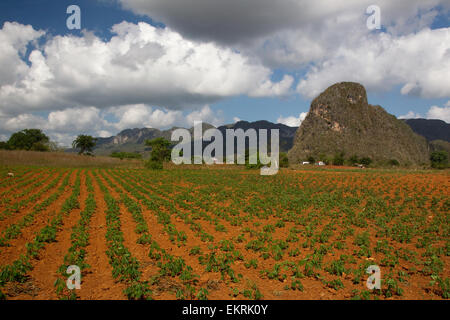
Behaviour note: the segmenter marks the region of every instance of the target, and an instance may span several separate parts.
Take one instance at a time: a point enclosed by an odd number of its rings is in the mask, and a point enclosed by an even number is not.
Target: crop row
[[[141,273],[139,269],[139,262],[124,245],[123,233],[121,230],[121,223],[120,219],[121,213],[119,209],[118,203],[110,193],[108,189],[103,183],[97,174],[94,171],[94,176],[104,196],[104,200],[107,206],[106,213],[106,239],[108,248],[106,252],[111,266],[113,278],[117,279],[126,285],[125,294],[129,299],[151,299],[151,291],[148,286],[148,281],[141,281]]]
[[[46,244],[56,241],[56,237],[65,217],[73,210],[79,208],[78,198],[80,193],[80,172],[78,171],[71,195],[64,202],[60,210],[37,234],[32,241],[25,244],[26,249],[26,253],[22,255],[10,265],[2,266],[0,270],[0,287],[4,286],[9,282],[23,282],[27,280],[26,274],[33,269],[32,262],[33,259],[39,259],[39,254]]]
[[[82,275],[86,275],[86,271],[91,267],[85,262],[87,253],[86,248],[89,243],[89,225],[92,217],[97,207],[95,199],[94,190],[91,177],[86,174],[86,185],[88,193],[87,199],[85,201],[85,208],[80,214],[80,218],[76,224],[72,229],[71,238],[71,246],[68,250],[68,252],[64,257],[63,263],[58,270],[59,276],[55,283],[56,292],[60,299],[76,299],[77,297],[75,290],[68,291],[66,286],[67,270],[69,266],[75,265],[79,267]]]
[[[51,173],[50,175],[39,181],[40,176],[38,176],[31,181],[26,182],[33,184],[21,192],[17,194],[12,195],[10,198],[6,198],[4,203],[8,203],[7,207],[0,213],[0,221],[4,220],[7,217],[11,216],[11,215],[19,212],[23,208],[27,206],[40,198],[45,192],[46,188],[42,188],[43,185],[47,183],[54,177]],[[29,197],[23,199],[17,202],[11,203],[13,199],[21,198],[27,195],[30,195],[33,191],[41,189],[37,193]],[[36,182],[34,181],[39,180]]]
[[[6,187],[7,186],[6,190],[0,193],[0,205],[7,203],[11,199],[7,196],[13,191],[19,190],[36,180],[33,174],[25,174],[21,176],[16,176],[13,178],[9,177],[5,179],[4,180],[2,184]],[[41,171],[42,172],[38,172],[36,176],[41,176],[45,173]]]
[[[0,246],[7,246],[9,241],[9,240],[17,238],[18,236],[22,234],[22,229],[32,224],[36,215],[47,208],[49,206],[62,196],[65,190],[69,183],[69,179],[71,174],[70,172],[64,179],[60,187],[52,194],[44,200],[33,207],[32,211],[24,216],[20,221],[9,226],[2,232],[2,236],[0,238]],[[38,198],[52,189],[58,184],[62,177],[64,173],[60,173],[49,185],[33,196],[33,198]]]
[[[208,292],[206,288],[201,288],[197,291],[195,286],[198,282],[198,275],[193,273],[193,268],[187,264],[185,260],[181,257],[173,255],[168,252],[163,248],[154,240],[149,232],[147,223],[143,215],[141,206],[137,201],[127,195],[126,191],[130,193],[135,199],[139,199],[143,202],[149,204],[148,200],[135,190],[135,186],[126,185],[122,180],[118,181],[123,190],[116,185],[102,172],[102,176],[109,185],[115,189],[121,195],[121,199],[136,223],[136,227],[135,232],[140,236],[136,242],[141,245],[150,245],[149,257],[157,262],[157,266],[160,271],[151,278],[151,284],[157,286],[166,278],[177,279],[181,283],[174,288],[177,299],[207,299]],[[173,228],[168,227],[164,230],[168,231],[169,238],[173,243]],[[166,216],[164,219],[158,218],[158,222],[165,227],[164,221],[171,218]],[[160,211],[153,206],[152,211],[156,213]]]

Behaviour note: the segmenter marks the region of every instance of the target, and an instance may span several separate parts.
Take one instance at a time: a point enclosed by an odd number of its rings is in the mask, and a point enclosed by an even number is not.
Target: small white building
[[[302,164],[303,165],[308,165],[311,163],[307,161],[303,161]]]
[[[325,163],[323,161],[319,161],[316,165],[321,166],[325,166]]]

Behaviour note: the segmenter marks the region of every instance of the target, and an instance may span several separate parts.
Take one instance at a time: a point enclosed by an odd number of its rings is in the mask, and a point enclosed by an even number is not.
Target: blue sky
[[[293,124],[301,122],[299,115],[308,111],[312,98],[333,82],[349,80],[362,82],[366,86],[370,103],[380,105],[395,116],[434,117],[448,121],[450,95],[442,81],[447,80],[450,55],[439,54],[435,60],[432,47],[443,41],[447,41],[446,47],[436,48],[444,52],[449,46],[449,5],[443,0],[437,7],[433,1],[399,1],[403,9],[380,0],[383,30],[371,32],[364,29],[366,15],[363,6],[327,8],[311,7],[311,13],[317,15],[317,21],[309,21],[308,16],[290,17],[290,8],[281,3],[273,17],[259,22],[257,13],[244,12],[238,17],[240,1],[231,0],[228,7],[216,9],[203,0],[193,1],[199,5],[194,8],[182,8],[183,1],[95,0],[1,0],[0,5],[0,26],[11,45],[4,44],[5,50],[17,49],[19,39],[26,38],[27,53],[18,55],[28,68],[21,66],[13,56],[3,63],[17,66],[0,85],[11,104],[0,104],[0,116],[5,125],[0,130],[0,138],[6,138],[12,132],[32,123],[43,123],[55,140],[65,143],[78,131],[88,131],[95,135],[115,134],[126,126],[154,126],[162,129],[175,125],[186,125],[197,116],[203,120],[217,124],[234,122],[237,118],[250,121],[263,120]],[[80,50],[80,66],[75,66],[70,61],[71,75],[83,71],[82,58],[88,66],[97,52],[102,52],[99,62],[117,52],[111,37],[116,37],[123,45],[141,46],[139,51],[131,52],[121,64],[137,58],[151,71],[136,83],[144,83],[139,90],[127,87],[127,83],[135,79],[136,72],[124,75],[124,88],[120,87],[119,74],[112,73],[104,76],[104,82],[80,83],[70,92],[70,86],[61,86],[67,78],[55,79],[67,70],[58,59],[65,44],[79,49],[80,44],[73,38],[89,39],[86,31],[92,32],[94,38],[110,47],[107,54],[100,43],[95,47],[85,41],[86,51]],[[149,55],[171,52],[173,37],[179,37],[189,57],[191,51],[198,55],[194,61],[200,65],[152,68]],[[74,3],[81,8],[82,30],[68,30],[66,26],[66,8]],[[64,124],[70,116],[85,114],[87,124],[80,123],[69,130]],[[164,95],[156,82],[149,82],[148,94],[145,85],[148,77],[162,78],[170,87]],[[353,24],[337,22],[339,28],[351,35],[341,39],[334,33],[336,16],[344,21],[354,19]],[[33,91],[37,82],[44,92],[34,92],[28,100],[20,95],[21,89],[28,84]],[[256,11],[275,12],[270,2],[253,0]],[[178,80],[179,70],[189,72],[191,66],[194,71],[193,82]],[[364,53],[374,51],[376,65],[366,65]],[[45,68],[33,73],[33,65],[38,66],[37,60],[44,61]],[[152,38],[143,48],[136,38],[147,39],[150,33]],[[105,59],[105,68],[124,56]],[[48,92],[63,92],[62,96],[50,97]],[[42,52],[30,60],[30,53],[37,50]],[[156,32],[150,27],[163,30],[169,28],[163,35]],[[6,26],[5,22],[15,22],[19,27]],[[308,34],[304,29],[317,30],[317,34]],[[207,65],[216,66],[218,70],[208,70]],[[228,69],[220,69],[225,63],[230,63]],[[417,77],[411,71],[418,66]],[[31,25],[34,31],[27,30],[25,25]],[[221,19],[228,14],[234,19]],[[237,36],[234,28],[243,31]],[[90,115],[97,124],[92,126]],[[144,21],[144,28],[137,25]],[[53,85],[48,79],[55,78]],[[83,97],[73,98],[77,93]],[[93,65],[86,70],[96,69]],[[156,47],[150,50],[146,45]],[[144,121],[145,116],[152,120]]]

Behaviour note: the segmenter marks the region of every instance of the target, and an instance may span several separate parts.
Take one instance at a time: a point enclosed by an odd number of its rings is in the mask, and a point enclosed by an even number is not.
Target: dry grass
[[[96,157],[60,152],[46,152],[24,151],[12,151],[0,150],[0,165],[5,166],[14,166],[18,165],[29,166],[60,167],[91,167],[114,168],[120,167],[137,168],[142,168],[144,163],[142,160],[122,160],[110,157],[94,156]]]

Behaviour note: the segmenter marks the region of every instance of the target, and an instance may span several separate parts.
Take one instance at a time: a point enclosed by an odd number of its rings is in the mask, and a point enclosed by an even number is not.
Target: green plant
[[[257,269],[258,265],[258,264],[256,259],[252,259],[250,260],[244,264],[247,269],[252,268]]]
[[[398,166],[400,165],[399,161],[395,159],[392,159],[388,161],[388,165],[393,166]]]
[[[289,160],[287,154],[287,153],[282,152],[280,153],[279,154],[279,165],[281,168],[285,168],[289,167]]]
[[[394,295],[396,295],[401,296],[403,293],[403,289],[399,287],[397,282],[392,278],[389,277],[389,276],[385,279],[387,280],[382,281],[382,287],[386,287],[387,288],[383,289],[384,296],[387,298],[391,297]]]
[[[198,300],[208,300],[208,290],[204,288],[201,288],[197,294],[196,296]]]
[[[368,166],[373,162],[371,158],[369,157],[364,157],[360,159],[360,163],[366,166]]]
[[[443,298],[446,299],[450,299],[450,278],[447,278],[443,279],[437,275],[431,275],[432,280],[430,283],[431,286],[435,286],[437,284],[439,289],[438,290],[439,295]]]
[[[197,255],[201,254],[201,250],[199,246],[196,246],[192,248],[189,253],[191,255]]]
[[[438,169],[443,169],[447,167],[448,167],[448,153],[445,151],[435,151],[430,154],[430,159],[432,167]]]
[[[145,143],[146,145],[151,147],[151,151],[150,160],[146,163],[146,167],[155,170],[161,170],[163,167],[163,162],[170,160],[170,148],[171,142],[161,137],[151,140],[147,140]]]
[[[300,280],[293,280],[290,287],[292,290],[296,290],[303,291],[304,288]]]
[[[74,149],[79,149],[79,154],[88,153],[86,154],[91,154],[92,150],[95,146],[96,142],[97,139],[91,136],[87,135],[78,135],[76,139],[73,141],[72,145]]]
[[[340,166],[342,166],[344,163],[344,154],[345,153],[341,152],[336,154],[335,155],[332,161],[333,163],[333,165]]]

